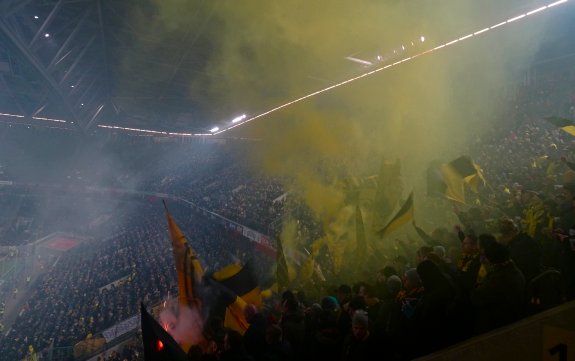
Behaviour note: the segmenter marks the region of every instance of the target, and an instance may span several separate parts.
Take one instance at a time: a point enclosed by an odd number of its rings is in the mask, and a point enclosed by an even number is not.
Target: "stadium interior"
[[[575,222],[575,0],[449,0],[438,2],[408,0],[228,1],[184,0],[0,0],[0,361],[311,360],[479,360],[483,359],[566,360],[575,342]]]

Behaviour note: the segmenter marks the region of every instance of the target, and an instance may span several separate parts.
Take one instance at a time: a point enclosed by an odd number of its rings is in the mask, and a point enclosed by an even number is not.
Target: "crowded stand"
[[[62,255],[56,264],[36,281],[32,291],[28,296],[10,330],[0,340],[2,351],[1,360],[15,360],[26,353],[29,344],[33,344],[36,350],[74,345],[83,340],[99,333],[111,326],[138,313],[139,302],[154,305],[177,293],[172,255],[165,230],[165,220],[158,202],[140,205],[137,215],[129,215],[118,209],[115,219],[101,226],[114,233],[102,239],[89,239]],[[193,235],[194,245],[202,251],[202,260],[207,264],[219,267],[236,260],[244,261],[248,258],[261,257],[256,262],[265,268],[265,258],[253,253],[253,244],[239,234],[233,234],[218,223],[208,221],[199,213],[185,209],[175,214],[182,214],[182,224]],[[224,243],[230,245],[222,249]]]
[[[394,250],[357,272],[335,277],[327,248],[318,260],[324,270],[325,281],[315,275],[306,283],[278,290],[258,309],[249,304],[244,310],[249,326],[243,335],[213,322],[205,326],[205,344],[192,346],[187,353],[190,360],[304,360],[327,359],[356,360],[370,359],[406,360],[421,356],[575,299],[575,242],[572,238],[575,194],[574,137],[542,120],[543,115],[574,116],[573,71],[520,87],[508,100],[508,111],[500,126],[481,136],[465,151],[482,167],[487,184],[469,197],[471,206],[457,206],[437,197],[421,200],[422,205],[452,214],[442,223],[415,220]],[[130,207],[115,206],[103,222],[91,227],[77,225],[66,230],[87,237],[77,246],[65,252],[32,283],[21,304],[11,305],[16,319],[0,334],[0,360],[13,361],[25,358],[31,344],[35,350],[73,346],[138,313],[140,301],[148,307],[156,306],[178,292],[173,256],[161,203],[153,197],[130,201]],[[230,221],[276,238],[281,228],[269,227],[278,219],[297,221],[297,239],[306,246],[323,235],[320,226],[297,194],[284,195],[283,180],[253,171],[236,148],[257,148],[257,144],[206,145],[200,144],[180,144],[181,157],[165,158],[157,156],[175,145],[138,140],[131,144],[137,151],[116,144],[124,162],[133,166],[130,172],[105,177],[108,188],[130,188],[151,194],[166,194],[188,202],[168,202],[172,212],[209,274],[233,262],[257,264],[261,289],[272,286],[274,259],[257,248],[253,241],[228,226]],[[0,205],[6,218],[1,220],[2,245],[16,245],[55,231],[70,215],[62,214],[63,219],[43,218],[27,223],[37,198],[11,193],[10,188],[1,188]],[[140,338],[121,348],[98,356],[101,361],[144,360]],[[69,184],[92,186],[88,169],[81,169],[75,179],[54,175],[46,180],[57,183],[67,178]],[[14,178],[15,183],[32,181]]]

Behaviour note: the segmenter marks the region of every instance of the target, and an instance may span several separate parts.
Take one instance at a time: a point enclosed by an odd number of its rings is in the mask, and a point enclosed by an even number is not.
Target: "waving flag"
[[[178,279],[179,301],[180,305],[192,306],[198,306],[199,300],[196,289],[201,283],[204,272],[196,252],[191,248],[187,239],[170,214],[164,201],[169,231],[171,236],[174,258]]]
[[[398,229],[403,225],[411,221],[414,217],[413,192],[411,192],[409,196],[403,205],[394,217],[390,220],[386,226],[377,232],[380,237],[384,237],[390,234]]]

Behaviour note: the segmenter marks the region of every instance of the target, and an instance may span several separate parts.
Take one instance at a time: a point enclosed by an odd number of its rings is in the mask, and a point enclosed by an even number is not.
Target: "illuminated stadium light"
[[[348,60],[359,63],[365,65],[369,65],[367,66],[373,65],[373,63],[366,60],[361,59],[350,56],[348,56],[344,58],[347,60]]]
[[[154,134],[162,134],[167,135],[168,133],[167,132],[150,130],[133,128],[115,126],[103,125],[98,125],[98,127],[103,128],[111,129],[124,130],[138,132]]]
[[[474,33],[472,34],[477,35],[483,33],[491,29],[489,28],[485,28],[481,30]]]
[[[50,34],[49,33],[45,33],[44,36],[45,38],[49,38],[50,36]]]
[[[207,136],[211,136],[211,133],[183,133],[175,132],[159,131],[146,129],[132,128],[100,124],[96,127],[107,129],[110,129],[126,131],[143,133],[153,135],[151,134],[156,134],[168,136]]]
[[[508,21],[503,21],[505,22],[502,22],[498,24],[492,26],[488,29],[494,29],[501,26],[506,24],[507,22]]]
[[[569,0],[561,0],[557,1],[549,5],[547,5],[548,8],[564,3],[568,1]]]
[[[521,14],[523,15],[520,15],[511,19],[507,20],[507,23],[509,23],[517,20],[522,18],[526,16],[526,14]]]
[[[414,59],[443,48],[478,35],[537,13],[560,4],[566,3],[570,0],[560,0],[549,4],[511,18],[507,20],[494,25],[444,43],[414,55],[395,62],[391,64],[388,64],[357,76],[300,97],[275,107],[257,115],[247,118],[245,114],[232,120],[232,125],[226,128],[220,130],[219,127],[215,127],[210,130],[211,133],[186,133],[168,132],[130,128],[106,125],[97,125],[101,128],[104,128],[156,134],[183,136],[209,136],[219,134],[252,121],[266,116],[272,113],[312,97],[342,86],[365,77],[372,75],[381,71]],[[354,58],[363,64],[368,65],[372,65],[372,63],[361,59]],[[19,117],[25,117],[21,116],[0,113],[0,115]],[[425,43],[425,36],[421,36],[420,41]],[[402,51],[406,47],[402,44]],[[395,55],[397,50],[392,50]]]
[[[236,123],[241,121],[245,119],[247,117],[246,114],[242,114],[242,115],[237,117],[232,120],[232,123]]]
[[[67,123],[67,121],[65,120],[49,118],[33,116],[30,118],[37,120],[49,121],[63,123]],[[0,116],[12,117],[21,118],[25,118],[25,116],[23,115],[14,114],[4,113],[0,113]]]
[[[39,19],[39,16],[35,15],[34,18],[35,19]]]
[[[41,120],[56,122],[63,123],[67,123],[67,121],[66,120],[56,119],[41,117],[39,117],[33,116],[32,119]]]
[[[26,116],[13,114],[4,113],[0,113],[0,116],[15,117],[19,118],[23,118]]]
[[[560,4],[566,3],[570,0],[560,0],[526,13],[521,14],[492,26],[484,28],[473,33],[442,44],[435,47],[399,61],[387,65],[335,84],[295,99],[284,104],[275,107],[269,110],[237,123],[231,126],[215,132],[211,132],[215,135],[219,134],[252,121],[270,114],[304,100],[331,90],[368,76],[410,60],[414,59],[432,52],[443,48],[488,31],[516,21]],[[425,39],[422,35],[421,39],[422,43]],[[402,44],[402,50],[405,50],[405,46]],[[397,52],[394,49],[394,54]]]

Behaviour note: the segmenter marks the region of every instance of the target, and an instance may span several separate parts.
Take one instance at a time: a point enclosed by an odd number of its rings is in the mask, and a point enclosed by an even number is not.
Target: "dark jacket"
[[[475,329],[476,333],[482,333],[514,322],[521,318],[523,314],[525,303],[525,291],[526,283],[522,272],[518,269],[513,261],[510,260],[501,264],[492,265],[493,267],[484,280],[473,292],[471,297],[475,312]]]

